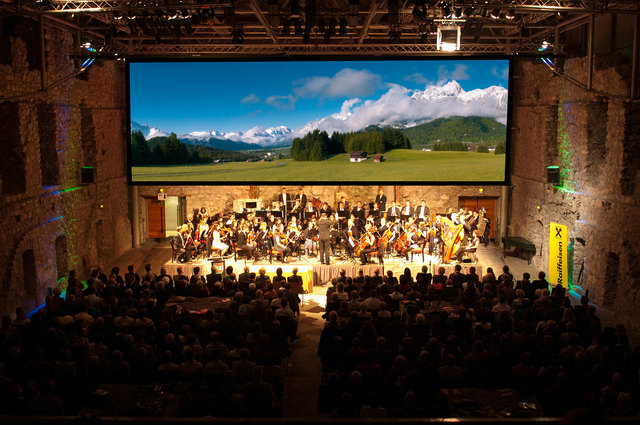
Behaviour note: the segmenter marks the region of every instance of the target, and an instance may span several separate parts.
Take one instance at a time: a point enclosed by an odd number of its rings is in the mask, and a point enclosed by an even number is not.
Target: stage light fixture
[[[290,5],[290,18],[294,19],[296,18],[300,18],[301,14],[300,13],[300,8],[299,1],[297,0],[291,0]]]
[[[276,27],[280,25],[280,10],[278,0],[269,0],[268,5],[268,17],[269,23],[272,27]]]
[[[452,14],[452,11],[450,7],[446,2],[444,5],[443,3],[442,10],[443,18],[451,18]]]
[[[498,19],[500,16],[500,9],[498,8],[494,8],[490,15],[493,19]]]
[[[419,21],[423,21],[426,19],[427,15],[427,9],[426,5],[422,4],[423,5],[417,5],[413,8],[412,13],[413,16],[415,20]]]
[[[511,7],[513,8],[508,9],[508,10],[505,16],[506,18],[507,19],[511,20],[515,18],[515,8]]]
[[[475,8],[471,7],[468,7],[464,9],[463,15],[466,17],[470,17],[475,12]]]
[[[456,19],[460,19],[463,15],[463,10],[461,6],[455,6],[453,10],[454,10],[453,15]]]
[[[347,33],[347,22],[345,18],[341,18],[339,22],[339,35],[346,35]]]
[[[397,25],[399,21],[398,22],[398,17],[399,9],[398,0],[388,0],[388,24],[391,25]]]
[[[449,26],[439,26],[437,30],[437,42],[436,46],[439,51],[451,52],[460,50],[461,28],[457,25],[453,25]]]

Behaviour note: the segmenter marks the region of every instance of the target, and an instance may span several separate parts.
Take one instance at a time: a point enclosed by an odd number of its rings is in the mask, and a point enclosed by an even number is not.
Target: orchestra
[[[343,195],[333,209],[329,202],[305,195],[301,187],[294,199],[283,187],[276,200],[261,203],[272,206],[271,210],[244,210],[238,212],[209,214],[204,206],[187,215],[186,224],[179,227],[171,242],[177,261],[190,261],[199,256],[203,256],[240,254],[249,260],[272,259],[275,253],[285,264],[292,257],[317,257],[321,264],[330,264],[331,258],[337,256],[366,264],[370,259],[371,253],[377,253],[378,263],[382,264],[385,257],[397,256],[409,262],[409,253],[419,251],[437,257],[433,260],[446,263],[463,261],[465,252],[474,253],[484,235],[487,221],[484,210],[451,209],[445,214],[432,214],[424,199],[420,201],[419,206],[413,207],[410,200],[404,200],[404,205],[396,201],[388,201],[381,188],[372,202],[359,200],[350,204]]]

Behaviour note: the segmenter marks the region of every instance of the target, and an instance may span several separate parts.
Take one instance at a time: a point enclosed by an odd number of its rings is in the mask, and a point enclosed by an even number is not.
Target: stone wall
[[[3,36],[0,43],[0,94],[4,99],[0,106],[0,154],[2,158],[0,169],[0,244],[5,250],[0,259],[0,269],[4,270],[0,303],[0,314],[10,314],[20,304],[30,309],[43,303],[48,288],[56,286],[59,277],[66,275],[69,269],[77,269],[81,278],[86,278],[88,269],[102,262],[107,262],[131,247],[131,237],[126,174],[126,107],[124,63],[113,61],[97,61],[85,72],[76,76],[70,49],[73,44],[70,34],[51,27],[45,27],[45,91],[41,90],[42,65],[38,22],[23,18],[2,18]],[[81,174],[82,166],[94,174],[94,183],[82,183]]]
[[[515,104],[513,110],[513,164],[509,233],[521,235],[534,242],[539,250],[533,262],[542,270],[547,270],[550,221],[566,225],[573,245],[570,251],[570,278],[578,294],[588,289],[592,301],[614,314],[628,326],[630,334],[639,334],[640,268],[638,241],[640,237],[640,227],[637,222],[640,215],[640,158],[639,105],[628,101],[630,70],[620,65],[608,65],[609,57],[596,58],[593,87],[591,92],[553,73],[539,61],[518,61],[515,71]],[[568,60],[564,66],[566,74],[586,84],[588,61],[583,58]],[[546,166],[560,166],[561,182],[557,185],[547,184]]]

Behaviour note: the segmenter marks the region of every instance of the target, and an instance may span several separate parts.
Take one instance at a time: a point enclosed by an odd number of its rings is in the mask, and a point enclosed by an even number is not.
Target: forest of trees
[[[300,138],[295,138],[292,143],[290,152],[293,159],[300,161],[317,161],[326,159],[333,155],[354,151],[365,151],[369,154],[383,153],[392,149],[411,149],[411,144],[409,140],[401,131],[387,127],[383,129],[373,128],[359,132],[344,133],[334,132],[330,137],[325,131],[315,130]]]
[[[411,141],[413,145],[433,146],[438,141],[438,143],[455,143],[459,142],[484,143],[494,144],[505,140],[506,136],[506,126],[491,118],[483,117],[451,117],[447,118],[440,118],[424,124],[402,130],[403,132]]]
[[[221,160],[238,161],[243,161],[260,158],[262,153],[254,151],[250,152],[243,152],[222,150],[206,146],[198,145],[188,145],[179,141],[175,133],[165,137],[156,137],[146,141],[141,131],[133,131],[131,137],[131,153],[132,165],[136,166],[143,165],[170,165],[187,164],[210,163],[217,159]]]

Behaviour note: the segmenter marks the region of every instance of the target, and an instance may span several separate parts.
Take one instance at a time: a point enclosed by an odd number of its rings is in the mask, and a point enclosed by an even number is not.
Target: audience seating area
[[[526,273],[521,279],[514,279],[506,265],[503,273],[496,277],[490,268],[481,280],[472,271],[468,276],[457,271],[446,277],[443,268],[433,277],[425,269],[414,277],[408,268],[399,279],[394,274],[335,278],[327,292],[326,323],[317,349],[322,363],[322,384],[319,390],[318,409],[320,415],[348,418],[428,418],[454,416],[470,417],[563,416],[573,408],[588,407],[605,416],[637,416],[640,403],[639,381],[640,349],[631,347],[624,326],[604,327],[586,295],[574,306],[561,286],[551,288],[543,273],[533,282]]]
[[[282,276],[272,282],[267,276],[242,273],[237,277],[229,267],[226,276],[168,276],[164,269],[157,277],[148,264],[146,274],[142,277],[130,271],[121,277],[117,268],[107,277],[97,269],[84,285],[71,271],[65,293],[56,289],[46,300],[46,305],[28,319],[23,308],[17,308],[15,321],[4,316],[0,330],[0,415],[40,414],[45,415],[200,416],[235,417],[277,417],[282,415],[281,409],[283,384],[290,347],[295,338],[300,301]],[[187,309],[179,309],[173,300],[206,295],[228,298],[225,307],[194,314]]]

